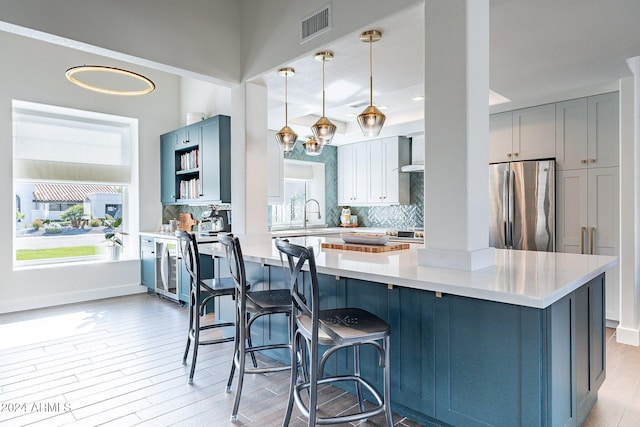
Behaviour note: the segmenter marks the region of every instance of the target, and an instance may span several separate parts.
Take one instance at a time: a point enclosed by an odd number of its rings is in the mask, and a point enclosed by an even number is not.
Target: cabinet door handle
[[[581,252],[579,253],[584,254],[585,252],[584,253],[585,246],[585,241],[586,227],[581,227]]]
[[[590,232],[590,254],[594,255],[595,239],[595,227],[591,227]]]
[[[596,159],[589,159],[589,163],[595,163],[596,161]]]
[[[507,153],[507,157],[509,157],[509,159],[512,155],[512,153]]]
[[[580,162],[582,164],[586,164],[587,162],[587,160],[585,159],[581,159]]]
[[[516,151],[513,155],[516,157],[518,157],[519,153],[517,152]]]

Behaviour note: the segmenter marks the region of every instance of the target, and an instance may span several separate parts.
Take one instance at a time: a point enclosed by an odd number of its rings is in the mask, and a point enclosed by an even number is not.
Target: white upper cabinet
[[[489,161],[493,163],[524,160],[555,158],[555,140],[556,136],[555,127],[555,104],[545,105],[496,114],[490,116]]]
[[[338,147],[338,203],[343,206],[375,206],[405,204],[409,204],[409,174],[399,172],[400,167],[410,163],[410,144],[408,138],[402,137],[390,137],[381,139],[345,145]]]
[[[588,101],[589,117],[588,148],[588,163],[590,167],[606,167],[619,166],[619,109],[618,92],[617,92],[590,97]]]
[[[614,167],[619,165],[619,115],[618,92],[571,100],[557,104],[556,112],[557,134],[556,138],[557,170],[581,169],[600,167]]]
[[[345,145],[338,147],[338,203],[343,206],[358,205],[366,204],[367,178],[367,148],[365,142]]]
[[[513,136],[512,127],[512,119],[513,115],[511,111],[507,112],[490,115],[489,159],[489,163],[496,163],[511,161]]]
[[[369,175],[367,194],[367,204],[372,205],[393,205],[409,203],[409,175],[399,172],[400,167],[410,163],[410,144],[406,137],[391,137],[378,140],[369,141],[367,145],[368,165],[370,170]]]

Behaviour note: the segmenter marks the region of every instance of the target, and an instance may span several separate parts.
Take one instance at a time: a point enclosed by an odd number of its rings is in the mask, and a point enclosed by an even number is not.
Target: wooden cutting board
[[[365,244],[343,243],[322,243],[321,248],[336,249],[349,250],[363,252],[377,253],[386,252],[409,249],[411,244],[405,243],[388,243],[384,245],[369,245]]]
[[[183,231],[190,232],[192,231],[192,226],[197,224],[198,223],[193,217],[191,213],[179,213],[179,223],[178,228]]]

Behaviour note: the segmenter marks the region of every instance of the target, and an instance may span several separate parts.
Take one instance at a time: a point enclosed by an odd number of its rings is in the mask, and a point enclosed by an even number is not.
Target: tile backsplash
[[[351,207],[350,209],[352,214],[357,215],[359,226],[401,229],[406,229],[412,227],[422,227],[424,216],[424,173],[411,173],[410,178],[410,205],[405,205],[378,207],[373,206],[363,207]]]

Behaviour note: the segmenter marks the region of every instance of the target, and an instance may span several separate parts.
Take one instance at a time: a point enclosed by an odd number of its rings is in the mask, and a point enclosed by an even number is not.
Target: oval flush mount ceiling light
[[[148,78],[140,74],[131,71],[108,66],[94,65],[84,65],[69,68],[65,74],[66,78],[72,83],[89,90],[107,94],[129,96],[143,95],[152,92],[155,88],[155,84]],[[79,79],[79,74],[86,73],[84,81]],[[118,77],[125,77],[124,80]],[[142,88],[139,87],[141,82]]]

